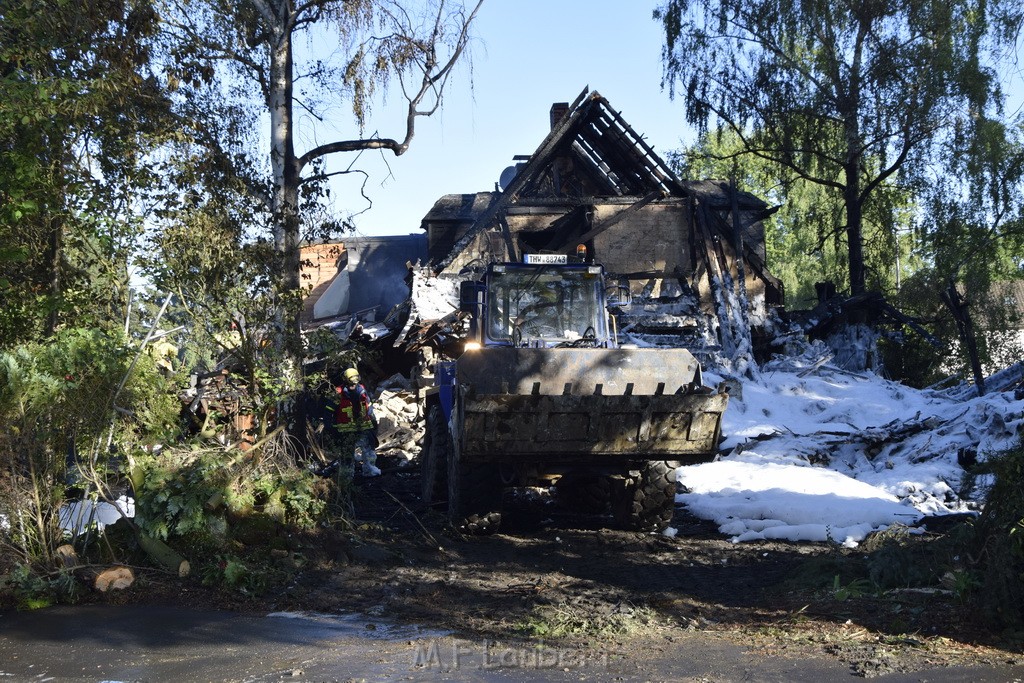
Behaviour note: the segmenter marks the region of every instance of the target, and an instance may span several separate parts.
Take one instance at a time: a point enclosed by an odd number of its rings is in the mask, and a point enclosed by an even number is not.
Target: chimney
[[[550,111],[550,125],[552,130],[556,127],[559,122],[568,114],[569,108],[568,102],[557,102],[552,104]]]

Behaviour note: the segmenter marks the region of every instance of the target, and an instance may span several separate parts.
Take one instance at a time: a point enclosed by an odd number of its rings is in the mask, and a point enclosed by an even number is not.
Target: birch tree
[[[958,136],[953,127],[969,132],[999,113],[1001,98],[994,68],[1000,50],[1015,43],[1021,18],[1020,0],[840,0],[669,0],[653,14],[665,27],[664,82],[672,94],[681,93],[686,105],[686,119],[703,130],[721,127],[742,138],[742,154],[754,154],[840,196],[852,294],[865,291],[863,225],[865,208],[884,184],[921,185],[943,170],[938,152],[950,153],[936,142]]]
[[[447,84],[471,40],[470,29],[482,0],[470,9],[449,0],[402,1],[392,0],[167,0],[162,11],[168,38],[166,72],[173,86],[181,89],[181,110],[207,122],[199,140],[215,151],[216,163],[230,166],[236,177],[245,179],[252,194],[260,200],[275,254],[280,330],[276,345],[295,361],[302,357],[298,317],[301,300],[299,246],[303,236],[302,204],[314,203],[328,177],[323,160],[330,155],[380,149],[399,157],[410,148],[418,120],[439,110]],[[404,126],[393,138],[366,133],[365,126],[375,96],[398,90],[405,110]],[[336,111],[330,108],[345,100],[349,105],[355,134],[341,139],[319,141]],[[238,143],[265,124],[268,138],[245,146]],[[298,113],[307,125],[299,137]]]

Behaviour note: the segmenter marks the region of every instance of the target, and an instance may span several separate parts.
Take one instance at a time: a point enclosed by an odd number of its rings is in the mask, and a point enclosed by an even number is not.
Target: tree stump
[[[57,565],[66,569],[71,569],[78,565],[78,558],[77,553],[72,545],[65,544],[57,547],[54,553]]]

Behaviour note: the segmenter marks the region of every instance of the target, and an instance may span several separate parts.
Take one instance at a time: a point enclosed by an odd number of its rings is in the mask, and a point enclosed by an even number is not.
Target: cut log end
[[[96,576],[94,582],[95,589],[101,592],[107,592],[111,590],[121,590],[127,588],[133,584],[135,577],[131,569],[126,567],[112,567],[101,571]]]

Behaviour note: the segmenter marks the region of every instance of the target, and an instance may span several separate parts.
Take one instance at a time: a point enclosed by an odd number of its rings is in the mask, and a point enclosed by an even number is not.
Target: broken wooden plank
[[[501,235],[503,239],[507,253],[507,257],[509,261],[519,261],[518,251],[512,238],[511,229],[504,215],[501,215],[498,220],[501,231]]]
[[[962,373],[959,372],[952,375],[946,377],[933,384],[928,386],[923,389],[923,391],[934,390],[939,390],[939,387],[951,382],[960,380],[962,377]]]
[[[720,340],[726,356],[731,357],[734,350],[734,342],[728,307],[728,297],[723,293],[724,281],[714,250],[713,241],[707,226],[707,208],[698,203],[698,213],[694,217],[694,221],[700,232],[701,249],[708,274],[709,284],[712,303],[719,321]]]
[[[797,373],[797,376],[802,378],[814,372],[834,357],[830,352],[817,360],[810,366]]]
[[[887,302],[884,302],[880,305],[885,312],[899,322],[908,326],[919,334],[935,348],[939,350],[944,350],[947,346],[918,324],[911,318],[903,313]]]

